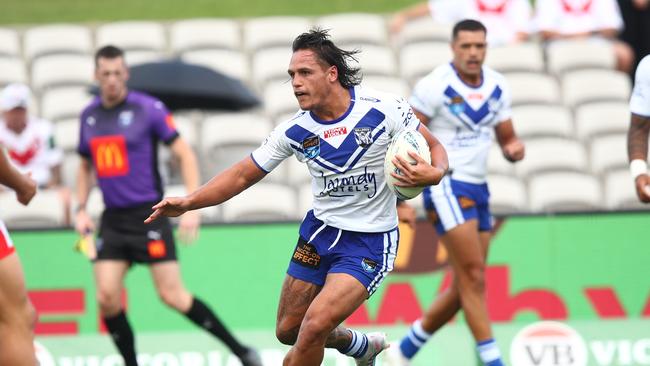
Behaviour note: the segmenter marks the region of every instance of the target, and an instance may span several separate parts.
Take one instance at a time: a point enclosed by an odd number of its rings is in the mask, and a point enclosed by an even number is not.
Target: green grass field
[[[419,2],[415,0],[334,0],[322,1],[272,0],[182,0],[46,0],[0,0],[0,24],[8,25],[46,23],[70,22],[87,23],[119,20],[142,19],[160,20],[205,17],[217,17],[240,18],[276,15],[307,15],[312,16],[331,13],[350,12],[390,13],[405,6]]]

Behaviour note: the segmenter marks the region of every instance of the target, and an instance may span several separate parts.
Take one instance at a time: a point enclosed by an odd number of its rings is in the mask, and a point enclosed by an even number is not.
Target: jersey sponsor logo
[[[381,101],[380,99],[372,97],[365,97],[363,96],[359,98],[360,100],[367,101],[375,103],[377,103]]]
[[[133,121],[134,117],[134,112],[132,111],[123,111],[119,114],[118,118],[119,124],[124,127],[126,127],[130,125]]]
[[[292,262],[308,268],[317,269],[320,267],[321,259],[320,255],[317,252],[315,246],[306,242],[301,239],[296,247],[296,248],[292,257]]]
[[[484,97],[482,93],[471,93],[466,97],[470,100],[482,100]]]
[[[365,149],[369,147],[372,143],[372,131],[370,127],[357,127],[353,129],[354,134],[356,143],[361,147]]]
[[[465,110],[465,106],[464,99],[460,96],[455,96],[451,98],[449,107],[451,112],[456,115],[458,115],[462,114]]]
[[[368,173],[368,167],[366,166],[361,174],[345,176],[337,176],[330,178],[322,173],[323,183],[323,190],[318,194],[322,197],[324,196],[337,197],[350,197],[362,192],[367,193],[367,198],[372,198],[376,195],[377,189],[377,181],[375,173]]]
[[[121,176],[128,174],[129,170],[129,165],[125,138],[121,135],[111,135],[92,138],[90,142],[91,150],[98,176],[102,178]]]
[[[304,154],[306,158],[311,159],[315,158],[320,155],[320,137],[312,135],[306,138],[302,142],[302,147]]]
[[[327,139],[333,137],[347,134],[347,128],[344,126],[340,126],[342,127],[338,127],[324,131],[324,138]]]
[[[368,273],[372,273],[375,272],[377,266],[377,262],[367,258],[363,258],[361,262],[361,265],[364,271]]]
[[[165,257],[167,253],[166,250],[165,242],[164,241],[159,239],[160,240],[153,240],[149,241],[147,245],[148,253],[151,258],[161,258]]]
[[[490,98],[487,102],[488,108],[490,112],[495,113],[501,108],[501,103],[498,99],[494,98]]]

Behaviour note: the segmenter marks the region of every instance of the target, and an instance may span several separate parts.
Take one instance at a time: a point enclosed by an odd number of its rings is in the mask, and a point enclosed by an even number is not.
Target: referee
[[[102,215],[96,242],[97,255],[94,261],[94,275],[100,312],[115,344],[125,361],[125,366],[137,366],[133,332],[120,301],[126,273],[134,262],[148,265],[157,291],[163,302],[224,342],[241,361],[243,366],[262,366],[261,361],[256,351],[240,344],[219,320],[206,304],[188,292],[182,283],[171,226],[169,220],[159,220],[150,226],[142,223],[152,211],[151,207],[163,197],[161,177],[158,171],[157,147],[159,141],[165,143],[179,160],[184,182],[188,192],[195,191],[200,183],[196,159],[191,149],[177,132],[171,115],[161,101],[144,94],[128,90],[126,85],[129,75],[122,50],[113,46],[105,46],[95,53],[95,76],[101,93],[82,111],[78,153],[82,156],[77,181],[77,196],[79,204],[76,210],[76,229],[82,236],[94,232],[95,226],[85,210],[91,184],[91,174],[93,170],[106,207]],[[181,239],[188,241],[195,240],[200,222],[200,214],[193,212],[181,217],[179,228]]]

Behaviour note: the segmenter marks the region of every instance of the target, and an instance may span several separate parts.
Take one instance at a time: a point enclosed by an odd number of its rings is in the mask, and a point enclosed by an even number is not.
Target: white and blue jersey
[[[252,153],[253,160],[264,171],[269,172],[291,155],[295,155],[298,160],[306,164],[312,177],[313,208],[315,216],[327,224],[340,229],[362,232],[384,232],[397,227],[396,197],[387,187],[384,176],[384,161],[388,146],[393,136],[405,129],[417,129],[419,122],[404,98],[356,86],[350,90],[352,100],[349,108],[344,115],[334,121],[323,121],[309,112],[301,111],[291,119],[277,126],[261,147]]]
[[[635,75],[635,83],[630,102],[630,111],[637,115],[650,118],[650,55],[647,55],[642,59],[637,68]]]
[[[429,128],[435,135],[447,151],[451,178],[445,177],[438,186],[430,187],[424,190],[425,208],[435,211],[437,217],[436,226],[439,233],[443,233],[470,219],[479,219],[479,230],[486,231],[491,229],[491,218],[488,205],[489,194],[486,182],[488,154],[494,139],[494,129],[496,125],[511,118],[511,100],[509,88],[504,77],[488,67],[482,67],[482,83],[476,87],[464,83],[458,75],[452,63],[439,66],[417,83],[409,101],[413,108],[430,118]]]
[[[325,122],[310,112],[300,111],[291,119],[279,125],[259,148],[252,153],[252,159],[262,170],[269,172],[291,155],[306,164],[312,177],[313,209],[308,212],[300,227],[300,236],[289,266],[288,275],[323,287],[328,273],[346,273],[356,278],[365,286],[370,297],[393,267],[398,244],[396,197],[387,187],[384,174],[384,160],[391,138],[404,129],[418,129],[419,123],[408,103],[404,98],[357,86],[350,89],[351,101],[349,108],[339,119]]]

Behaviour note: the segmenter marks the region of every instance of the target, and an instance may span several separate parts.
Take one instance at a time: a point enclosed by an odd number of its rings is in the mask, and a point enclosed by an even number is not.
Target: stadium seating
[[[65,209],[57,191],[53,190],[42,189],[34,197],[28,206],[24,206],[17,201],[13,191],[5,190],[0,193],[0,206],[3,208],[0,211],[0,220],[4,221],[8,227],[13,228],[48,227],[62,227],[65,223]]]
[[[355,13],[349,13],[345,14],[340,14],[324,16],[317,19],[316,24],[324,29],[329,29],[333,39],[336,39],[339,45],[349,47],[356,47],[367,44],[382,45],[386,45],[388,40],[386,26],[384,18],[379,15]]]
[[[31,85],[35,92],[39,93],[49,88],[64,86],[90,86],[92,82],[94,66],[92,57],[88,55],[53,55],[40,57],[33,62],[31,74]]]
[[[554,172],[547,173],[534,177],[529,184],[529,208],[533,212],[591,211],[604,208],[602,189],[599,180],[591,175],[573,172]]]
[[[595,136],[606,134],[619,133],[626,133],[629,126],[630,114],[627,101],[611,101],[609,102],[599,102],[584,104],[575,109],[575,118],[576,124],[575,129],[577,137],[584,141],[587,141]]]
[[[624,169],[628,167],[627,148],[627,136],[624,132],[623,134],[618,134],[606,135],[595,138],[591,141],[589,152],[591,164],[591,170],[595,175],[600,175],[616,169]]]
[[[560,87],[555,78],[549,75],[545,74],[529,72],[518,72],[514,73],[507,73],[505,76],[509,84],[511,90],[512,106],[526,104],[561,104],[560,91]]]
[[[4,57],[8,56],[13,57],[19,57],[21,54],[21,50],[20,43],[17,31],[12,29],[4,28],[0,28],[0,56]]]
[[[362,51],[358,56],[363,75],[363,85],[408,98],[414,84],[438,65],[449,62],[452,56],[449,46],[451,27],[434,22],[429,16],[408,22],[395,38],[389,38],[385,17],[369,14],[339,14],[316,17],[280,16],[245,19],[203,18],[170,22],[136,21],[105,23],[96,25],[58,24],[16,28],[0,28],[0,86],[15,82],[29,83],[34,93],[32,113],[54,121],[57,144],[66,151],[62,176],[66,185],[74,186],[79,162],[75,151],[78,137],[78,114],[90,98],[84,91],[93,83],[93,50],[110,42],[125,49],[127,61],[131,66],[172,56],[216,70],[246,83],[261,97],[263,107],[242,113],[208,114],[198,111],[176,115],[176,124],[181,134],[198,154],[204,181],[247,155],[263,141],[274,126],[294,116],[298,106],[286,72],[291,56],[290,41],[314,24],[329,28],[337,43],[347,49],[359,47]],[[513,120],[516,132],[526,143],[526,159],[515,164],[505,161],[497,144],[490,150],[488,167],[493,208],[498,214],[593,209],[640,209],[627,168],[625,137],[629,124],[628,101],[632,85],[628,76],[613,70],[614,62],[610,46],[605,43],[575,41],[556,42],[544,49],[538,40],[525,43],[488,49],[486,65],[504,73],[509,83],[513,100]],[[304,164],[291,157],[263,180],[267,194],[278,187],[278,197],[292,194],[293,209],[279,208],[284,213],[252,212],[252,208],[235,206],[227,212],[217,208],[201,211],[206,222],[289,218],[298,220],[311,205],[311,179]],[[180,183],[182,179],[176,170],[169,170],[170,156],[168,149],[161,149],[160,160],[164,168],[177,175],[164,174],[170,183]],[[50,227],[55,220],[51,218],[18,219],[20,225],[43,222]],[[98,216],[103,206],[99,192],[93,189],[94,215]],[[422,212],[421,198],[410,201]],[[178,187],[170,186],[168,191],[174,193]]]
[[[165,51],[167,47],[164,29],[161,23],[144,21],[125,21],[105,24],[97,28],[96,33],[96,46],[101,47],[110,44],[120,47],[127,51],[134,50]]]
[[[200,135],[205,177],[210,177],[248,156],[255,148],[259,147],[272,130],[272,122],[263,116],[252,114],[241,114],[233,113],[212,116],[207,118],[203,121]]]
[[[291,48],[283,47],[278,48],[269,48],[260,50],[253,55],[252,62],[252,70],[254,82],[258,89],[262,90],[268,82],[275,80],[281,80],[285,81],[290,79],[287,72],[291,57]]]
[[[630,175],[629,169],[609,171],[605,178],[606,206],[612,210],[633,210],[637,209],[647,210],[647,205],[640,202],[637,197],[634,183]]]
[[[422,17],[415,20],[410,21],[405,24],[401,31],[396,37],[396,43],[401,47],[411,43],[433,42],[448,43],[451,38],[452,29],[449,25],[437,23],[430,17]]]
[[[244,24],[244,41],[245,49],[251,52],[258,51],[265,48],[278,47],[288,48],[295,37],[299,34],[309,29],[311,23],[307,18],[299,17],[266,17],[247,20]]]
[[[239,23],[237,21],[229,19],[193,19],[189,20],[177,21],[170,26],[170,49],[176,54],[181,54],[188,51],[207,49],[218,49],[239,50],[242,42]]]
[[[599,101],[625,101],[629,100],[631,88],[631,82],[628,75],[617,71],[602,69],[590,69],[586,70],[578,70],[566,73],[562,78],[562,94],[564,104],[575,108],[583,103]]]
[[[63,88],[58,88],[44,92],[41,101],[41,114],[44,118],[54,122],[58,120],[69,118],[78,118],[82,110],[93,97],[88,92],[87,88],[81,87],[65,87]]]
[[[493,213],[497,215],[502,214],[521,213],[527,211],[527,197],[525,184],[519,179],[512,176],[504,175],[489,175],[488,180],[490,187],[490,206]]]
[[[244,82],[250,82],[251,78],[250,67],[248,60],[245,54],[239,51],[227,49],[203,49],[187,51],[181,54],[181,59],[186,62],[199,65],[204,66]]]
[[[298,107],[298,103],[293,93],[293,89],[289,82],[277,80],[268,84],[264,90],[263,94],[264,105],[267,115],[274,118],[280,115],[294,114]]]
[[[57,24],[31,28],[24,33],[24,57],[28,60],[32,60],[40,56],[51,54],[67,53],[80,54],[92,54],[93,50],[92,39],[90,30],[86,27],[80,25],[64,24]]]
[[[513,45],[501,46],[489,49],[485,61],[488,66],[500,72],[544,72],[544,60],[543,53],[540,44],[530,42],[521,44]]]
[[[80,158],[76,151],[76,145],[73,150],[69,149],[65,152],[63,162],[61,168],[61,172],[62,184],[67,187],[73,190],[75,189],[76,185],[77,176],[80,163]],[[72,195],[74,198],[75,194]]]
[[[297,211],[297,199],[295,191],[287,186],[273,183],[260,182],[228,201],[222,205],[223,213],[223,218],[225,222],[232,222],[236,221],[243,222],[272,221],[295,220],[299,218]]]
[[[530,104],[513,107],[512,111],[515,130],[518,136],[524,139],[539,137],[560,137],[569,138],[574,136],[574,129],[571,112],[568,108],[558,105]]]
[[[585,149],[581,143],[575,140],[556,138],[539,138],[525,141],[526,147],[526,158],[516,164],[516,171],[518,176],[524,179],[528,179],[537,174],[552,171],[571,171],[584,172],[588,171],[588,157]]]
[[[412,84],[433,70],[436,66],[450,61],[452,56],[448,43],[436,42],[426,42],[424,43],[414,43],[408,44],[401,48],[399,52],[400,74],[405,80]]]
[[[583,69],[593,68],[614,69],[616,61],[612,44],[605,42],[599,42],[584,40],[564,40],[552,42],[547,46],[546,50],[548,61],[548,71],[554,74],[559,75],[569,71]]]
[[[359,64],[364,76],[370,75],[389,76],[395,75],[397,71],[397,66],[393,51],[389,48],[384,46],[364,45],[359,48],[361,52],[354,56],[359,59]]]
[[[80,123],[78,118],[69,118],[58,120],[54,125],[54,138],[57,146],[66,152],[76,151],[77,147],[78,147]]]
[[[0,57],[0,86],[4,87],[5,86],[11,83],[27,83],[27,74],[25,65],[21,59],[14,57]]]

